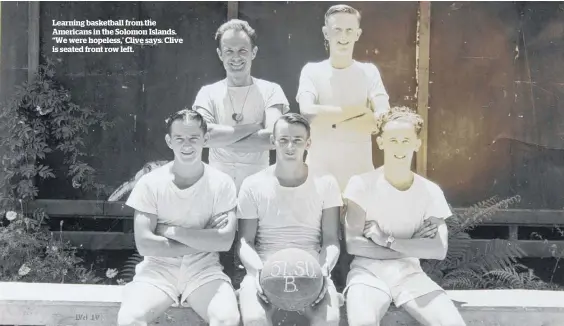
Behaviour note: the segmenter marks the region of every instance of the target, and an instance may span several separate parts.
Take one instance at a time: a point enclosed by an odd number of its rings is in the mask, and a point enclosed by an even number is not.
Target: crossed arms
[[[422,227],[415,232],[414,236],[410,239],[395,239],[390,248],[386,248],[387,235],[380,230],[376,222],[372,221],[366,222],[366,212],[357,204],[349,199],[347,209],[347,215],[345,221],[345,237],[347,250],[349,254],[373,259],[378,259],[382,260],[412,257],[423,259],[430,259],[443,260],[446,255],[448,247],[448,232],[447,227],[443,219],[432,217],[426,220]]]
[[[210,138],[207,144],[208,148],[226,148],[246,152],[261,152],[267,150],[273,149],[270,138],[275,121],[282,115],[283,107],[282,103],[270,107],[265,110],[265,117],[264,126],[261,124],[249,124],[232,126],[224,125],[208,122],[208,129],[210,134]],[[200,111],[205,109],[197,107]]]
[[[204,229],[196,229],[157,224],[157,215],[141,212],[136,210],[134,218],[134,234],[137,250],[143,256],[176,257],[201,252],[212,252],[227,251],[230,249],[234,239],[236,226],[235,208],[229,211],[221,213],[212,217]]]

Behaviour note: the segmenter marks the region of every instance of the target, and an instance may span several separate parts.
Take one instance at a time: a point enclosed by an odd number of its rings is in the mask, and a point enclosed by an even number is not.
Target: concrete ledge
[[[0,283],[0,324],[60,326],[115,326],[121,299],[122,286],[33,283]],[[493,326],[564,326],[564,291],[500,290],[470,290],[468,291],[448,291],[449,296],[459,308],[468,325]],[[207,325],[191,309],[181,308],[172,308],[152,324],[165,326],[184,325],[196,326]],[[420,325],[402,310],[392,308],[382,321],[382,325],[413,326]],[[276,315],[277,325],[288,325],[303,326],[305,321],[302,316],[281,312]],[[344,317],[340,325],[347,326]]]

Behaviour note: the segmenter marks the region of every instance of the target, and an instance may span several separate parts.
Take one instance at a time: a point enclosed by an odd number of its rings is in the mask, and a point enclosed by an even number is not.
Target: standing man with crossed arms
[[[256,33],[246,21],[233,19],[219,27],[215,37],[218,42],[217,52],[226,72],[226,78],[210,85],[203,86],[198,93],[192,108],[203,115],[208,124],[210,132],[210,138],[207,145],[210,149],[209,156],[209,164],[214,167],[226,173],[232,177],[238,189],[246,177],[269,166],[269,150],[273,148],[270,141],[273,125],[277,118],[289,111],[289,103],[282,89],[278,84],[257,78],[251,76],[251,70],[252,62],[256,56],[258,49],[256,45]]]
[[[301,72],[296,100],[299,104],[300,111],[311,123],[312,137],[313,143],[308,152],[307,162],[312,170],[329,172],[336,177],[342,191],[351,176],[373,170],[371,135],[376,129],[375,117],[389,108],[389,99],[377,67],[371,63],[362,63],[353,59],[354,46],[362,32],[360,28],[360,13],[355,9],[346,5],[336,5],[329,8],[325,15],[325,25],[322,29],[329,51],[329,58],[324,61],[306,64]]]

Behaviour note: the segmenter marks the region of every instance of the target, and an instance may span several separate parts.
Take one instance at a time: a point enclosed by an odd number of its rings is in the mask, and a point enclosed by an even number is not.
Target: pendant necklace
[[[233,111],[232,118],[236,123],[240,123],[243,119],[244,118],[243,113],[248,95],[252,86],[252,83],[249,87],[245,96],[243,104],[241,108],[241,112],[239,113],[236,112],[235,109],[232,99],[231,94],[229,91],[229,85],[227,90],[230,101],[231,106]]]

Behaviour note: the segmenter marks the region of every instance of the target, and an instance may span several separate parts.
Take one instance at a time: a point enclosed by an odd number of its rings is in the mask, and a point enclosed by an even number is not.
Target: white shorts
[[[251,175],[259,172],[268,167],[268,165],[259,164],[255,165],[253,164],[231,163],[222,163],[209,161],[209,165],[229,175],[233,180],[236,186],[237,192],[239,191],[241,185],[245,178]]]
[[[188,270],[191,266],[185,266],[180,263],[177,265],[161,263],[145,259],[135,267],[135,275],[131,283],[140,282],[150,284],[158,288],[164,292],[174,301],[173,307],[177,307],[181,305],[185,307],[189,306],[186,301],[192,292],[201,286],[212,281],[219,280],[224,280],[231,285],[231,280],[223,271],[220,265],[209,267],[201,271],[194,273]]]
[[[347,283],[345,288],[343,294],[353,285],[360,284],[376,288],[386,293],[397,308],[405,303],[432,292],[439,291],[444,292],[444,290],[436,283],[423,271],[413,273],[406,276],[400,280],[397,284],[390,286],[367,269],[360,267],[353,267],[349,272],[347,278]]]

